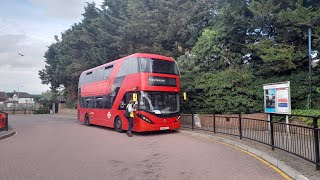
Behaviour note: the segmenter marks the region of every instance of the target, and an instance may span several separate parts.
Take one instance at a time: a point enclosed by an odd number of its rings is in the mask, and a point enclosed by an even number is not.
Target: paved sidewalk
[[[14,135],[16,132],[15,130],[9,127],[9,130],[7,131],[0,131],[0,140],[7,138]]]
[[[187,135],[180,131],[166,132],[134,133],[134,137],[130,138],[124,133],[117,133],[113,129],[95,126],[85,126],[76,119],[48,115],[20,116],[11,116],[11,125],[17,130],[18,134],[10,138],[0,141],[0,179],[10,180],[57,179],[77,180],[84,179],[101,179],[124,180],[129,179],[136,180],[194,180],[208,179],[227,180],[284,180],[283,176],[266,164],[241,151],[211,140]]]
[[[295,171],[300,173],[310,180],[320,180],[320,171],[316,171],[315,169],[315,165],[307,161],[296,156],[286,152],[278,149],[272,150],[270,146],[265,145],[261,143],[246,139],[241,140],[239,137],[234,136],[230,135],[220,134],[219,133],[215,134],[211,132],[196,130],[193,131],[188,129],[182,129],[184,128],[181,129],[187,132],[198,133],[202,134],[209,135],[209,137],[221,139],[226,139],[226,141],[230,140],[236,143],[243,144],[241,145],[251,147],[263,153],[272,157],[278,161],[283,163],[290,167]]]

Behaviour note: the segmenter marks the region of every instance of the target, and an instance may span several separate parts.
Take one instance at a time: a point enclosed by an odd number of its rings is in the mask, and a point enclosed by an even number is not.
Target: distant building
[[[4,101],[5,103],[7,99],[6,96],[5,92],[0,92],[0,104],[4,104]]]
[[[14,93],[11,98],[10,96],[7,102],[6,101],[7,107],[13,107],[15,104],[18,107],[33,107],[35,103],[34,100],[33,96],[31,94],[24,92],[14,92]]]
[[[65,105],[66,99],[62,96],[57,96],[53,104],[52,109],[53,113],[60,113],[58,112],[62,109],[65,109],[66,107],[66,103]]]

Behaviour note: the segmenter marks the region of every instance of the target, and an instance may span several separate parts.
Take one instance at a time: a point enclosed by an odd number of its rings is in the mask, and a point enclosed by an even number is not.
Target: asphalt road
[[[178,131],[172,132],[142,133],[136,134],[131,138],[127,137],[125,133],[118,133],[111,129],[102,127],[93,126],[87,127],[78,122],[75,118],[47,115],[16,115],[9,118],[11,126],[16,129],[17,134],[7,139],[0,140],[0,180],[23,179],[23,180],[34,179],[42,180],[47,179],[108,179],[112,180],[123,179],[140,179],[144,180],[157,179],[213,179],[258,180],[283,179],[277,172],[258,160],[234,148],[207,140],[183,134]]]

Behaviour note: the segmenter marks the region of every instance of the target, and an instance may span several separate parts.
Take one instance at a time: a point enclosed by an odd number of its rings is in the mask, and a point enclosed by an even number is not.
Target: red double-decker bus
[[[151,54],[137,53],[114,61],[82,72],[80,76],[78,88],[78,120],[87,125],[92,124],[114,128],[116,131],[121,132],[128,129],[128,122],[124,116],[124,112],[130,99],[136,99],[137,111],[134,112],[134,126],[133,131],[140,132],[147,131],[170,130],[180,128],[180,118],[179,95],[180,90],[179,71],[176,62],[171,58],[159,55]]]

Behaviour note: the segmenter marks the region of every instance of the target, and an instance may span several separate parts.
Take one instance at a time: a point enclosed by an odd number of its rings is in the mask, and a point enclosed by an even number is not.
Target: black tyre
[[[118,115],[118,118],[117,116],[114,122],[114,128],[116,131],[121,133],[122,131],[123,133],[122,124],[123,124],[121,119]]]
[[[85,116],[84,124],[87,126],[90,126],[89,117],[87,113]]]

